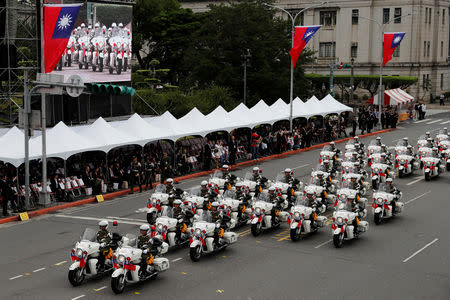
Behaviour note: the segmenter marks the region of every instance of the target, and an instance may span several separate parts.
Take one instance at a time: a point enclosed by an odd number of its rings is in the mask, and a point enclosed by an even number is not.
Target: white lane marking
[[[308,166],[311,164],[306,164],[304,165],[303,165],[292,168],[291,169],[295,170],[296,169]]]
[[[434,240],[427,244],[423,247],[404,260],[403,259],[403,263],[407,262],[408,261],[415,256],[428,247],[439,240],[440,239],[436,238]]]
[[[436,119],[438,120],[434,120],[425,124],[429,125],[437,122],[443,121],[442,120],[444,119]]]
[[[176,262],[177,261],[182,260],[182,258],[177,258],[173,260],[172,261],[172,262]]]
[[[424,120],[415,121],[414,123],[416,124],[417,123],[421,123],[427,121],[429,121],[429,119],[422,119]]]
[[[445,124],[450,123],[450,119],[449,121],[445,121],[441,123],[440,124],[440,125],[444,125]]]
[[[412,199],[404,203],[405,205],[414,201],[432,192],[431,191],[431,190],[427,192]]]
[[[331,239],[314,247],[316,249],[321,247],[322,246],[327,244],[333,240]]]
[[[59,266],[67,262],[68,261],[63,261],[56,263],[55,266]]]
[[[110,216],[106,217],[112,219],[113,219],[121,221],[123,220],[124,221],[129,221],[144,222],[148,222],[145,220],[139,219],[129,218],[125,218]]]
[[[60,214],[56,214],[53,216],[63,218],[79,219],[82,220],[90,220],[95,221],[106,220],[113,223],[114,219],[100,218],[91,217],[75,216]],[[142,225],[143,223],[147,223],[147,221],[143,220],[141,221],[143,222],[124,221],[122,221],[120,222],[124,224],[137,225]]]
[[[9,280],[13,280],[24,276],[22,275],[19,275],[9,278]]]
[[[37,269],[33,271],[34,273],[47,269],[45,267],[43,268]]]
[[[148,208],[144,207],[143,208],[139,208],[139,209],[135,211],[135,213],[139,213],[146,212]]]
[[[103,286],[101,287],[93,290],[95,291],[99,291],[104,289],[108,287],[107,286]]]
[[[71,300],[75,300],[85,297],[84,293],[83,295],[81,295],[71,299]]]
[[[421,177],[408,183],[405,185],[409,185],[408,186],[416,183],[422,180],[424,178]]]

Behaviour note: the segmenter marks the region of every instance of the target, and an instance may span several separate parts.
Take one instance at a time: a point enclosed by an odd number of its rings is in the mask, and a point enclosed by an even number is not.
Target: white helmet
[[[229,169],[229,166],[225,164],[225,165],[222,166],[223,169]]]
[[[79,26],[78,25],[77,30],[81,30],[81,27]]]
[[[216,201],[212,202],[211,206],[216,207],[220,206],[218,205],[220,204]]]
[[[90,25],[89,24],[88,29],[92,29],[92,26]]]
[[[275,187],[274,186],[270,186],[272,187],[269,187],[268,191],[275,191]]]
[[[107,28],[104,24],[102,27],[103,30],[106,30]]]
[[[408,141],[409,140],[408,137],[404,137],[403,139],[404,141]]]
[[[335,145],[335,142],[332,141],[331,143],[330,141],[330,145]]]
[[[327,159],[323,161],[324,164],[328,164],[329,162],[329,160]]]
[[[118,26],[121,28],[123,27],[123,24],[121,23],[120,22]]]
[[[360,138],[357,136],[355,136],[354,139],[357,140]]]
[[[148,231],[150,228],[148,224],[144,224],[140,226],[140,227],[141,232],[143,230],[144,231]]]
[[[169,178],[165,181],[168,183],[173,183],[173,179],[171,178]]]
[[[387,177],[386,182],[393,182],[392,178],[388,178]]]
[[[258,167],[253,167],[253,171],[258,171],[261,169]]]
[[[286,173],[288,172],[289,173],[293,171],[289,168],[287,168],[283,171]]]
[[[103,227],[108,228],[108,226],[109,224],[107,220],[102,220],[97,224],[101,227]]]
[[[112,28],[117,27],[117,25],[114,21],[114,24],[113,22],[111,26]]]
[[[379,136],[375,139],[377,140],[381,140],[381,137]]]
[[[83,22],[81,25],[81,28],[85,28],[85,24]]]
[[[203,180],[201,183],[202,186],[205,186],[209,183],[205,180]]]
[[[172,203],[175,205],[181,205],[182,203],[182,201],[178,199],[177,199]]]
[[[101,26],[100,25],[97,21],[97,23],[95,23],[95,27],[97,28]]]

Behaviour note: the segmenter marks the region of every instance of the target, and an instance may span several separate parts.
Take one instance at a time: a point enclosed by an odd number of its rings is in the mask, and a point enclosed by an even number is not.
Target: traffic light
[[[124,95],[129,95],[133,96],[135,92],[135,89],[131,87],[118,85],[103,84],[91,83],[87,83],[86,86],[87,87],[87,91],[92,93],[93,94],[103,94]]]

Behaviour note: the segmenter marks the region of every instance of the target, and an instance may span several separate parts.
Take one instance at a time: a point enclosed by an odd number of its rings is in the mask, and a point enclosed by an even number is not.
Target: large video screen
[[[57,67],[50,73],[55,74],[63,74],[66,81],[70,75],[76,74],[81,76],[85,83],[102,82],[112,82],[131,81],[132,35],[132,6],[87,2],[84,3],[80,10],[72,33],[68,44]],[[77,1],[64,1],[64,3],[77,3]]]

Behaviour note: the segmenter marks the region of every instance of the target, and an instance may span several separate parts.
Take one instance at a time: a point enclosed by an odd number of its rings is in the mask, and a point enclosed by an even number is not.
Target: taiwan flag
[[[396,48],[398,47],[406,33],[404,32],[398,32],[394,33],[384,33],[384,39],[383,58],[383,62],[382,66],[384,67],[386,63],[392,59],[392,56]]]
[[[322,26],[319,25],[315,26],[297,26],[295,27],[294,38],[294,45],[290,52],[291,57],[293,65],[293,68],[295,68],[296,63],[299,57],[306,45],[309,41],[320,28]]]
[[[46,73],[52,72],[57,65],[67,45],[76,21],[79,10],[82,4],[44,4],[44,50],[45,72]]]

